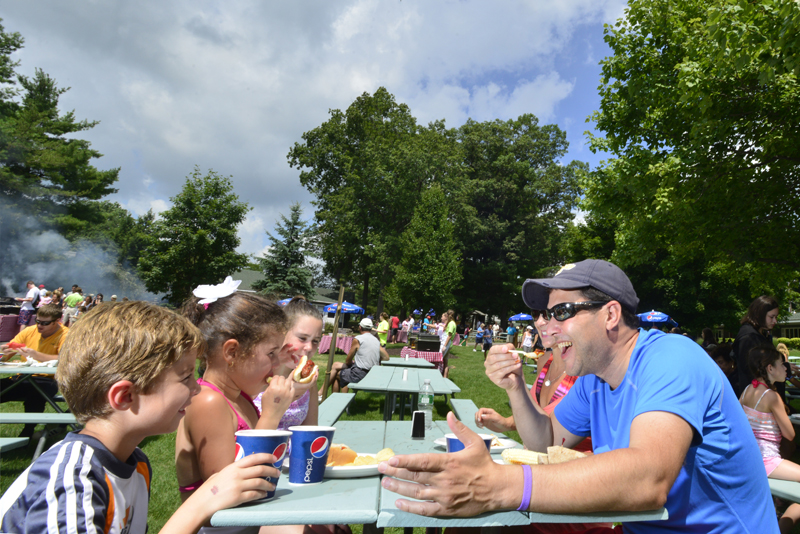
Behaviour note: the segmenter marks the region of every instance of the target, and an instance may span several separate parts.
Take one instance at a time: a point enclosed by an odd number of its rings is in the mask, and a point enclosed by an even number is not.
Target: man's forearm
[[[531,450],[542,452],[546,452],[548,446],[553,446],[553,432],[550,417],[542,412],[535,406],[525,385],[523,377],[518,377],[519,384],[516,388],[507,391],[516,427],[525,447]]]

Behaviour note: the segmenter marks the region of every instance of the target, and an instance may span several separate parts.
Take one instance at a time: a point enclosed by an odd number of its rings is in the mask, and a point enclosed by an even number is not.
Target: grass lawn
[[[174,434],[150,437],[141,446],[149,458],[153,468],[153,475],[150,508],[149,532],[156,534],[180,503],[174,466],[174,450],[175,438]],[[451,369],[450,378],[463,390],[457,397],[471,399],[479,406],[492,407],[504,416],[511,414],[505,392],[491,383],[484,373],[482,352],[476,352],[470,347],[453,347],[451,354]],[[29,465],[33,451],[32,447],[3,453],[0,459],[0,491],[4,492],[22,471]],[[342,420],[382,420],[382,406],[384,396],[360,392],[351,405],[351,415],[343,414]],[[442,397],[435,397],[434,419],[444,419],[449,409]],[[21,425],[1,425],[0,434],[5,437],[16,436],[21,429]],[[320,368],[320,387],[327,367],[327,354],[313,358]],[[21,403],[0,404],[0,411],[22,412]],[[534,382],[533,368],[526,368],[526,383]],[[387,534],[401,534],[402,529],[387,529]],[[334,361],[343,361],[345,356],[338,352]],[[361,534],[361,526],[353,526],[355,534]],[[794,461],[800,463],[800,452],[793,456]],[[346,436],[337,436],[337,440],[347,443]],[[518,435],[513,431],[509,436],[519,441]],[[794,408],[800,411],[800,403],[794,402]],[[390,344],[389,348],[403,346]]]

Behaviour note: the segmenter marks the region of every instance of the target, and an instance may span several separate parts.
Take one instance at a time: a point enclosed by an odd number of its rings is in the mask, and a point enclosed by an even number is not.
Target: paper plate
[[[359,478],[380,475],[377,464],[372,465],[356,466],[327,466],[325,470],[324,478]],[[289,458],[286,458],[281,469],[288,472],[289,466]],[[359,453],[358,456],[375,456],[375,454],[365,453]]]

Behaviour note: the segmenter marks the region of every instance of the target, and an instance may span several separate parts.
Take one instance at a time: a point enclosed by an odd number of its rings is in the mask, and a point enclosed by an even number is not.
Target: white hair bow
[[[200,285],[195,289],[193,291],[194,296],[202,299],[198,302],[206,307],[220,298],[226,297],[236,292],[241,282],[241,280],[234,281],[231,276],[227,276],[225,280],[221,284],[213,285]]]

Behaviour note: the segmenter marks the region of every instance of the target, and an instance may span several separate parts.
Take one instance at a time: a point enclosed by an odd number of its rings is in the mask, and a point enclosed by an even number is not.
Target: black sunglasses
[[[601,307],[609,302],[604,301],[583,301],[585,302],[563,303],[557,304],[548,309],[542,310],[531,310],[532,317],[536,322],[542,315],[548,321],[554,318],[558,321],[562,322],[573,317],[580,311]]]
[[[48,326],[57,321],[57,319],[56,319],[49,321],[42,321],[37,319],[36,321],[35,321],[37,325],[42,326]]]

